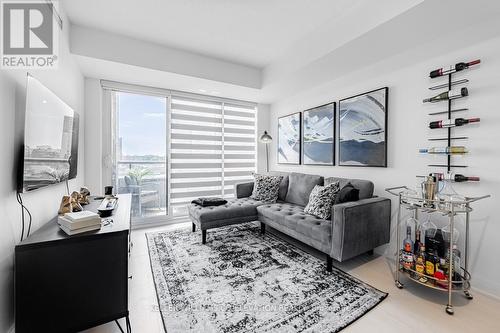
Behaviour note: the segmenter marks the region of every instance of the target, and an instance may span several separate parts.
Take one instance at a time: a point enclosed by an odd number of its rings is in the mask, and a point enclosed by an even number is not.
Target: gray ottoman
[[[192,229],[194,233],[198,226],[202,232],[202,243],[206,244],[206,233],[208,229],[216,228],[224,226],[254,221],[258,219],[257,209],[255,209],[263,203],[247,197],[244,198],[230,199],[225,205],[217,206],[203,207],[199,205],[191,203],[188,207],[189,216],[192,222]]]

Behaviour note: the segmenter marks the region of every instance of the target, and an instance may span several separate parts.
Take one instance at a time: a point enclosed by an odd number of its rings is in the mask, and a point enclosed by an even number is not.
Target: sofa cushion
[[[329,184],[338,181],[341,189],[349,182],[357,189],[359,189],[359,199],[365,199],[373,197],[374,185],[371,181],[359,179],[353,179],[333,177],[329,177],[324,180],[325,184]]]
[[[323,185],[323,177],[318,175],[311,175],[293,172],[289,174],[289,181],[287,194],[285,200],[286,202],[295,204],[303,206],[306,206],[308,202],[310,193],[316,185]]]
[[[257,207],[258,214],[260,219],[263,217],[273,221],[274,223],[282,226],[282,228],[275,226],[278,230],[283,229],[289,229],[302,234],[307,237],[326,244],[330,243],[332,224],[331,220],[326,220],[304,213],[304,207],[297,205],[284,202],[279,202],[274,204],[264,204]]]
[[[355,188],[349,181],[344,187],[340,189],[335,198],[335,204],[348,202],[357,201],[359,200],[359,189]]]
[[[189,204],[188,209],[189,215],[194,219],[201,223],[204,223],[213,221],[230,219],[234,218],[257,217],[257,212],[256,207],[262,204],[262,202],[254,200],[248,197],[245,198],[231,199],[225,205],[204,207],[194,204]]]
[[[255,181],[251,198],[258,201],[269,202],[273,203],[277,201],[278,197],[279,189],[280,184],[283,177],[279,176],[266,175],[254,174]]]
[[[339,183],[335,182],[325,186],[316,185],[310,194],[309,201],[304,209],[305,213],[318,217],[322,219],[329,219],[331,216],[331,210],[337,194],[339,191]]]
[[[278,200],[282,201],[286,201],[285,200],[287,194],[289,181],[289,173],[286,172],[272,171],[267,174],[275,176],[281,176],[283,177],[280,184],[279,192],[278,196]]]

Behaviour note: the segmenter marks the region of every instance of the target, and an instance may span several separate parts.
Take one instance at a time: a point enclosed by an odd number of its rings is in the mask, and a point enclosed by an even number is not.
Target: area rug
[[[166,332],[338,332],[365,314],[383,300],[388,295],[334,267],[332,274],[325,271],[325,262],[268,233],[261,235],[259,227],[252,223],[209,230],[206,245],[201,244],[201,232],[191,232],[191,228],[147,234],[151,265],[158,298],[158,303]]]

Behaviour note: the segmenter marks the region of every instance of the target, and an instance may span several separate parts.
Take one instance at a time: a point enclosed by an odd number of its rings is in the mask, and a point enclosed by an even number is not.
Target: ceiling
[[[370,13],[369,17],[359,15],[360,11],[374,0],[206,0],[143,0],[139,1],[109,0],[66,0],[64,4],[65,11],[73,24],[114,33],[141,40],[155,43],[258,68],[263,68],[284,55],[286,51],[303,40],[307,43],[307,37],[327,24],[329,29],[335,29],[335,22],[344,22],[348,20],[358,25],[366,21],[375,21],[396,7],[410,7],[422,0],[378,0],[377,11]],[[332,37],[328,43],[334,45],[336,41]]]
[[[384,61],[391,63],[384,70],[396,68],[396,62],[389,62],[398,57],[397,66],[409,66],[437,54],[441,54],[497,36],[499,29],[500,2],[488,0],[475,0],[473,7],[468,0],[214,0],[64,0],[63,10],[70,22],[70,49],[85,76],[128,83],[221,96],[264,103],[273,103],[333,80],[339,80],[351,73]]]

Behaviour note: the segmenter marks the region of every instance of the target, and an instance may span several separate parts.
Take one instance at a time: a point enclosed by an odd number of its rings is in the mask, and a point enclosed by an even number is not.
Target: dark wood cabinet
[[[17,333],[31,332],[76,332],[125,317],[128,326],[128,263],[130,243],[130,195],[120,195],[118,203],[111,218],[113,223],[104,226],[99,230],[71,236],[66,235],[57,225],[57,217],[52,220],[32,234],[15,248],[15,314]],[[100,201],[92,201],[90,205],[83,207],[87,210],[96,211]]]

